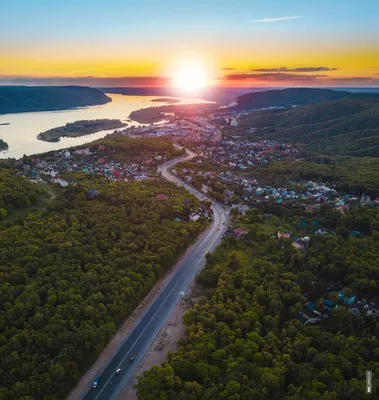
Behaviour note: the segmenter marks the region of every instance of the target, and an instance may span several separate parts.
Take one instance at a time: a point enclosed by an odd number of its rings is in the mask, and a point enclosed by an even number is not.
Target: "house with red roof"
[[[157,194],[156,199],[157,197],[157,199],[162,201],[163,200],[167,200],[168,198],[168,196],[164,194]]]
[[[247,234],[248,232],[245,230],[241,228],[238,228],[234,230],[234,235],[238,238],[239,238]]]

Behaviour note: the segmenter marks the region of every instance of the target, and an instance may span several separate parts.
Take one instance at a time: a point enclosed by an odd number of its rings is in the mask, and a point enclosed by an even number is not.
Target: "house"
[[[308,213],[313,213],[315,210],[315,206],[310,204],[305,207],[305,211]]]
[[[68,185],[69,187],[69,184],[66,180],[60,179],[59,180],[59,185],[63,188],[67,187]]]
[[[248,210],[249,210],[249,206],[245,205],[240,205],[239,208],[241,215],[245,215]]]
[[[338,212],[344,213],[349,210],[349,205],[348,205],[342,204],[344,205],[340,205],[337,207],[337,211],[340,211]]]
[[[116,179],[120,179],[121,175],[120,171],[115,169],[113,169],[112,172],[113,177]]]
[[[237,127],[238,125],[238,121],[234,118],[232,118],[230,122],[230,125],[234,127]]]
[[[168,198],[168,196],[164,194],[157,194],[156,198],[161,201],[167,200]]]
[[[359,316],[360,314],[360,312],[358,308],[354,307],[350,308],[349,307],[349,312],[350,312],[355,316]]]
[[[210,187],[206,186],[208,185],[202,184],[201,191],[206,194],[207,194],[210,189]]]
[[[346,305],[350,306],[356,303],[356,297],[354,296],[346,296],[344,291],[342,290],[338,292],[338,296],[339,296],[342,303]]]
[[[278,235],[278,239],[288,239],[292,236],[291,235],[292,232],[284,230],[278,230],[277,237]]]
[[[196,222],[198,219],[199,221],[200,215],[196,214],[190,214],[189,218],[191,219],[189,220]]]
[[[377,318],[379,318],[379,309],[369,307],[366,314],[367,316],[371,316],[372,315],[376,317]]]
[[[293,241],[292,244],[293,246],[299,250],[304,250],[309,247],[309,242],[310,238],[309,237],[305,237],[303,238],[299,238]]]
[[[88,196],[89,194],[90,199],[94,199],[98,194],[99,196],[99,192],[97,190],[93,189],[89,189],[88,192]]]
[[[364,195],[362,196],[360,201],[361,205],[364,205],[370,203],[370,196]]]
[[[239,238],[247,234],[248,232],[241,228],[238,228],[234,230],[234,235],[238,238]]]
[[[330,309],[334,308],[333,307],[333,303],[328,299],[325,299],[324,302],[324,306]]]

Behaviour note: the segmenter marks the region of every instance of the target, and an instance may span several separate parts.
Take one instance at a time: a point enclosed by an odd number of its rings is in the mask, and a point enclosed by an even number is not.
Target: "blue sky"
[[[166,73],[175,58],[187,53],[195,53],[213,63],[212,70],[230,65],[247,70],[252,67],[300,66],[307,61],[312,66],[334,63],[340,61],[345,75],[368,75],[370,69],[378,68],[379,60],[374,53],[379,51],[379,1],[369,0],[356,1],[350,0],[251,0],[227,1],[223,0],[159,1],[148,0],[132,1],[119,0],[101,1],[14,0],[2,3],[0,21],[0,75],[13,75],[60,74],[66,75],[80,71],[88,71],[90,75],[119,73],[117,66],[126,75]],[[158,58],[160,67],[148,65],[152,58]],[[277,22],[263,22],[270,18]],[[353,66],[348,69],[349,59]]]

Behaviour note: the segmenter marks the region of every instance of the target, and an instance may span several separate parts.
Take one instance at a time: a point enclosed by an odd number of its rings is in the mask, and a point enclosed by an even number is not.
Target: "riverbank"
[[[200,115],[208,110],[214,109],[218,106],[214,103],[202,103],[200,104],[194,104],[168,105],[145,108],[134,111],[130,113],[129,118],[132,120],[142,124],[150,124],[160,122],[165,119],[171,114],[182,117],[187,117],[196,115]]]
[[[47,130],[80,120],[113,119],[117,119],[137,127],[141,125],[134,121],[127,121],[128,117],[131,112],[157,103],[151,103],[151,100],[158,97],[132,96],[124,96],[120,94],[110,94],[112,101],[105,104],[89,107],[78,108],[69,110],[36,112],[14,113],[0,116],[0,123],[6,122],[10,125],[0,127],[0,138],[7,142],[9,146],[7,153],[0,152],[0,159],[9,157],[14,158],[21,158],[24,154],[29,155],[42,153],[50,151],[54,151],[83,144],[102,138],[113,131],[109,130],[100,131],[92,134],[79,137],[64,137],[58,142],[48,142],[36,139],[38,134]],[[205,100],[199,99],[180,98],[181,104],[200,103]],[[160,103],[161,106],[167,103]]]
[[[37,137],[37,139],[49,142],[59,142],[61,137],[68,137],[73,138],[87,135],[101,131],[106,130],[116,129],[127,126],[127,124],[119,120],[115,119],[100,119],[98,120],[86,120],[76,121],[72,123],[68,123],[62,127],[53,128],[41,133]]]

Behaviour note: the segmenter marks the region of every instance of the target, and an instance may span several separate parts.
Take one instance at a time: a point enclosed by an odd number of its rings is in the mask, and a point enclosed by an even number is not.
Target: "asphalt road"
[[[181,297],[186,291],[198,272],[205,264],[205,252],[213,251],[219,242],[227,226],[227,221],[229,212],[227,208],[212,200],[213,216],[211,226],[201,236],[195,244],[189,248],[179,263],[178,268],[167,284],[160,292],[148,311],[136,322],[133,328],[100,376],[100,381],[96,389],[90,388],[83,400],[110,400],[116,399],[154,339],[164,324]],[[169,168],[179,162],[193,158],[196,155],[188,150],[187,155],[171,161],[157,168],[163,177],[179,185],[185,186],[188,190],[202,200],[211,199],[184,183],[167,171]],[[116,376],[115,371],[121,367],[121,372]],[[131,363],[131,358],[135,359]]]

